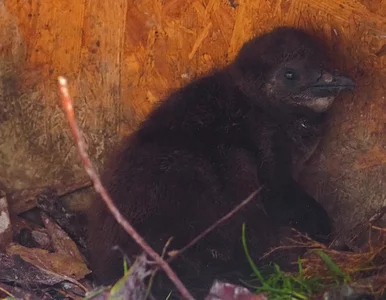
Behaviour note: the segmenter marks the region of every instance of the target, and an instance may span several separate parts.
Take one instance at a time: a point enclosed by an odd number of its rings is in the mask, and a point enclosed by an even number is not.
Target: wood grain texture
[[[382,205],[386,205],[385,163],[386,151],[386,110],[385,101],[386,57],[375,55],[386,43],[386,0],[236,0],[236,9],[226,0],[154,0],[80,1],[2,0],[0,5],[0,165],[3,171],[0,178],[10,188],[30,187],[73,180],[84,175],[60,106],[56,88],[56,76],[67,75],[74,96],[79,123],[86,135],[91,155],[98,165],[117,140],[132,131],[149,112],[153,106],[170,92],[214,67],[220,67],[232,60],[243,43],[254,35],[265,32],[279,25],[291,25],[304,28],[321,36],[326,40],[339,66],[357,80],[358,86],[356,93],[338,100],[332,111],[331,124],[325,140],[301,179],[312,193],[318,197],[335,216],[336,223],[340,229]]]

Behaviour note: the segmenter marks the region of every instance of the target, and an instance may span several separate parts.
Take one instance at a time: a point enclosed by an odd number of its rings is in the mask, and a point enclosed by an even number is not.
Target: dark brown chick
[[[228,212],[257,188],[265,186],[257,198],[225,224],[214,231],[187,254],[206,265],[213,265],[211,278],[215,277],[218,266],[232,267],[231,262],[239,262],[245,259],[240,240],[242,222],[246,222],[251,251],[256,259],[275,241],[277,227],[292,226],[322,241],[331,231],[329,218],[322,206],[303,190],[293,178],[294,165],[305,155],[304,150],[320,135],[325,113],[339,94],[354,87],[353,81],[332,71],[323,45],[312,36],[298,29],[281,27],[246,43],[233,63],[223,69],[214,71],[178,90],[162,101],[147,118],[136,132],[124,140],[105,167],[103,181],[121,212],[157,251],[161,251],[170,235],[175,237],[170,248],[179,248]],[[120,227],[98,197],[90,213],[89,244],[90,261],[94,274],[100,283],[111,283],[121,277],[123,269],[122,258],[112,247],[118,245],[131,257],[140,251],[136,243]],[[179,268],[181,277],[193,272],[192,267]]]

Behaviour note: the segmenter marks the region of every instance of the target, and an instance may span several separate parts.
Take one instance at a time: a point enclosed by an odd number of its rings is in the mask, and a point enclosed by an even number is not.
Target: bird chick
[[[105,168],[102,179],[119,210],[157,251],[161,252],[168,239],[173,236],[173,249],[181,247],[228,212],[236,205],[259,187],[264,188],[257,198],[225,224],[216,229],[191,250],[208,265],[214,259],[212,253],[228,267],[230,262],[244,259],[240,238],[241,224],[245,222],[251,239],[250,246],[256,258],[267,249],[277,227],[292,226],[316,239],[323,239],[331,233],[330,220],[325,210],[314,198],[307,194],[293,178],[294,165],[304,154],[304,148],[320,135],[326,112],[336,98],[342,91],[354,89],[354,82],[347,77],[341,76],[331,70],[324,46],[312,36],[301,30],[288,27],[281,27],[245,43],[233,63],[220,70],[216,70],[172,93],[154,109],[135,132],[123,141],[117,151],[113,153]],[[92,270],[100,283],[108,284],[118,279],[122,272],[122,258],[111,248],[117,244],[130,256],[138,254],[140,250],[133,240],[118,225],[101,200],[97,198],[90,211],[88,248]]]

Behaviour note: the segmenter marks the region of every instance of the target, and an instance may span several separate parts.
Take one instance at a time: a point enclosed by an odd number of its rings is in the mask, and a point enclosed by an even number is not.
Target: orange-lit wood
[[[65,119],[61,109],[56,88],[56,76],[67,75],[75,102],[79,123],[86,135],[92,157],[98,164],[119,138],[133,130],[155,104],[172,89],[177,88],[211,68],[221,66],[232,60],[242,44],[251,37],[280,25],[292,25],[302,27],[323,36],[334,51],[344,53],[337,58],[339,66],[357,79],[358,87],[355,95],[339,99],[333,108],[331,125],[319,152],[306,172],[303,180],[313,194],[317,196],[336,217],[337,224],[344,225],[385,204],[386,116],[385,94],[386,86],[386,57],[375,55],[386,42],[386,2],[382,0],[236,0],[237,7],[233,8],[228,0],[148,0],[132,1],[70,0],[30,1],[6,0],[0,2],[0,152],[1,180],[10,188],[67,182],[84,175]]]

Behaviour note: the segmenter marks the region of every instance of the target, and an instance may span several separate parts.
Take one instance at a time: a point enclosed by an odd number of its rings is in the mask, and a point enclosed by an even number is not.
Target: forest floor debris
[[[271,266],[270,272],[256,277],[256,268],[250,282],[240,282],[240,286],[222,282],[215,281],[206,299],[245,299],[286,299],[282,296],[291,295],[292,299],[333,299],[344,299],[349,296],[364,294],[374,295],[374,299],[383,294],[386,288],[386,227],[382,226],[385,210],[381,209],[365,222],[361,223],[349,232],[341,233],[330,246],[313,241],[299,232],[285,244],[267,252],[266,257],[277,251],[290,251],[294,246],[308,249],[304,256],[293,262],[299,266],[299,271],[295,273],[282,272],[279,266]],[[148,292],[144,279],[154,271],[154,263],[149,262],[144,254],[138,258],[120,281],[112,287],[95,289],[87,276],[90,272],[83,254],[84,250],[79,244],[73,241],[50,214],[42,209],[49,207],[50,199],[46,196],[44,205],[39,205],[41,224],[35,224],[19,216],[11,217],[13,238],[0,255],[0,295],[22,299],[108,299],[111,295],[118,299],[139,299]],[[64,210],[60,209],[54,212],[59,219],[72,215]],[[35,200],[42,201],[43,197],[36,195]],[[62,216],[58,216],[58,211],[62,211]],[[8,215],[15,215],[11,210]],[[247,244],[248,238],[243,241]],[[61,202],[59,197],[56,201]]]
[[[84,224],[78,221],[84,218],[68,211],[61,203],[60,197],[89,186],[90,182],[63,187],[50,187],[5,193],[1,192],[0,218],[0,234],[2,250],[0,254],[0,296],[22,299],[113,299],[130,299],[153,298],[144,280],[162,268],[174,283],[181,294],[188,299],[193,298],[163,257],[165,253],[159,255],[140,237],[127,221],[123,219],[104,189],[96,172],[87,155],[85,146],[75,120],[72,104],[65,79],[59,78],[60,90],[67,116],[86,170],[93,182],[95,188],[102,196],[116,219],[144,250],[125,274],[114,286],[95,289],[88,276],[90,273],[85,256]],[[386,208],[382,208],[368,220],[358,225],[349,232],[339,234],[331,245],[325,245],[314,241],[299,233],[288,240],[288,244],[270,250],[265,257],[276,251],[290,251],[293,247],[308,249],[304,255],[293,262],[299,266],[297,273],[288,273],[281,271],[280,266],[274,265],[270,272],[265,277],[249,256],[244,226],[242,240],[245,251],[256,279],[251,283],[245,283],[241,286],[215,281],[206,298],[208,300],[237,300],[290,299],[351,299],[362,294],[371,295],[375,298],[383,294],[386,288],[386,227],[382,219],[386,213]],[[36,223],[22,217],[23,213],[33,210],[37,214]],[[227,218],[237,211],[237,207],[231,212],[223,218]],[[178,250],[169,260],[179,254]],[[247,198],[241,204],[249,202]],[[214,228],[222,219],[214,224]],[[154,261],[149,261],[150,256]],[[197,237],[203,236],[205,232]]]

